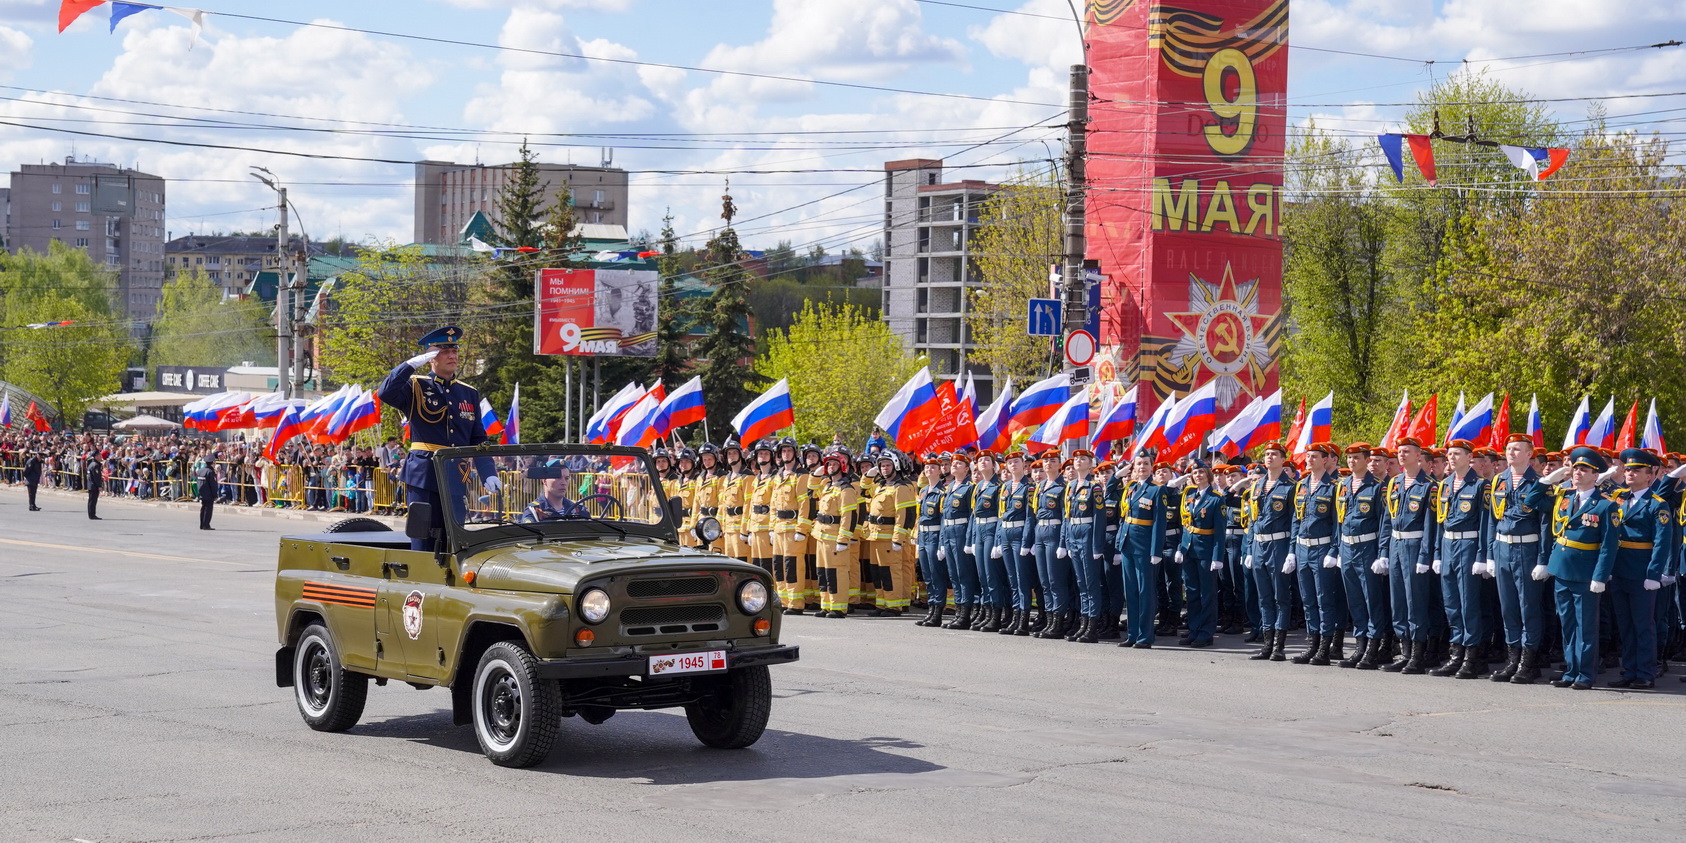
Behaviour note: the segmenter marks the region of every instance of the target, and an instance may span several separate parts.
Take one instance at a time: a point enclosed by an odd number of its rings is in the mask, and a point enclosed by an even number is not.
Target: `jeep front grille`
[[[710,576],[664,578],[633,580],[627,584],[627,595],[632,598],[639,599],[707,596],[714,594],[718,587],[717,578]]]
[[[722,629],[726,610],[718,604],[693,604],[681,606],[649,607],[633,607],[622,610],[619,617],[626,635],[680,634],[694,632],[712,632]]]

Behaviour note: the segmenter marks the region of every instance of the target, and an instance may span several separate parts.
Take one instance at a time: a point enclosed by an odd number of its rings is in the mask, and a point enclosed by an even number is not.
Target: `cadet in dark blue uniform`
[[[998,454],[984,450],[975,457],[976,479],[973,485],[971,524],[966,551],[974,560],[977,583],[977,618],[972,628],[985,632],[998,632],[1005,623],[1010,599],[1007,584],[1006,563],[999,545],[1001,500],[1004,484],[996,472]]]
[[[1391,531],[1387,553],[1390,605],[1395,633],[1404,648],[1403,660],[1384,666],[1390,672],[1421,674],[1426,672],[1430,610],[1433,603],[1430,590],[1435,584],[1430,574],[1436,524],[1431,516],[1433,481],[1422,467],[1423,450],[1419,441],[1412,437],[1402,437],[1398,442],[1397,451],[1402,473],[1389,478],[1386,495],[1389,518],[1383,527]]]
[[[1339,667],[1375,670],[1384,659],[1384,643],[1390,628],[1389,597],[1386,578],[1385,547],[1389,539],[1382,527],[1385,511],[1384,488],[1371,470],[1373,448],[1368,443],[1358,442],[1345,447],[1351,476],[1338,482],[1335,499],[1338,540],[1334,549],[1338,555],[1348,614],[1355,639],[1353,653],[1339,663]]]
[[[1530,685],[1540,677],[1540,651],[1545,642],[1547,594],[1545,583],[1533,580],[1532,570],[1546,563],[1551,545],[1544,512],[1526,503],[1541,478],[1531,465],[1534,449],[1530,436],[1514,433],[1505,447],[1506,464],[1492,480],[1489,489],[1489,504],[1494,520],[1494,531],[1487,559],[1490,571],[1496,579],[1507,651],[1507,663],[1492,674],[1491,680]]]
[[[1093,453],[1085,449],[1077,449],[1072,456],[1074,474],[1066,487],[1066,510],[1064,536],[1064,549],[1076,574],[1080,620],[1076,628],[1068,631],[1066,640],[1098,644],[1098,625],[1102,608],[1104,581],[1103,558],[1104,524],[1099,523],[1104,502],[1104,487],[1092,475]]]
[[[1337,555],[1335,567],[1325,567],[1326,560],[1335,550],[1337,524],[1334,500],[1338,479],[1334,470],[1333,445],[1326,443],[1313,443],[1304,454],[1307,472],[1297,484],[1294,499],[1293,546],[1284,565],[1284,573],[1296,574],[1307,625],[1308,648],[1291,659],[1297,664],[1328,665],[1332,657],[1344,657],[1336,645],[1337,637],[1344,637],[1346,618],[1345,599],[1340,587]]]
[[[926,456],[923,467],[923,484],[919,490],[918,529],[918,561],[928,594],[928,614],[917,625],[935,628],[941,624],[949,588],[949,582],[946,566],[942,560],[941,537],[946,481],[940,456],[933,453]]]
[[[1179,640],[1179,644],[1200,648],[1210,647],[1217,630],[1217,572],[1223,568],[1226,525],[1225,496],[1213,483],[1213,472],[1205,463],[1196,460],[1191,471],[1192,483],[1184,489],[1180,508],[1183,527],[1182,539],[1175,556],[1180,567],[1188,608],[1188,635]]]
[[[375,391],[382,402],[395,408],[408,419],[411,439],[408,454],[400,469],[399,480],[404,484],[407,503],[425,502],[431,504],[433,529],[442,530],[444,525],[444,499],[448,496],[454,505],[462,505],[467,476],[449,478],[445,496],[439,489],[433,465],[433,452],[442,448],[478,445],[487,438],[479,416],[480,394],[474,387],[455,379],[458,367],[458,350],[463,332],[453,325],[435,330],[420,339],[417,344],[428,350],[395,367]],[[491,458],[481,457],[472,460],[485,490],[495,496],[502,488]],[[427,551],[435,548],[431,539],[411,539],[411,549]],[[418,373],[417,368],[427,365],[428,370]],[[466,513],[452,513],[459,519]]]
[[[1621,452],[1627,489],[1616,493],[1622,505],[1617,559],[1608,585],[1620,640],[1622,676],[1608,684],[1617,688],[1653,688],[1657,665],[1656,599],[1663,577],[1672,571],[1675,536],[1673,509],[1667,496],[1675,481],[1660,478],[1661,461],[1655,454],[1639,448]]]
[[[1015,450],[1004,455],[1005,480],[1001,494],[1001,525],[999,533],[999,546],[1007,577],[1011,615],[999,631],[1003,634],[1024,636],[1030,633],[1032,592],[1035,581],[1035,521],[1033,514],[1035,492],[1024,452]]]
[[[1150,648],[1155,643],[1159,568],[1168,552],[1164,545],[1166,524],[1168,519],[1167,502],[1171,500],[1152,482],[1153,458],[1139,454],[1131,463],[1131,477],[1123,491],[1120,507],[1121,525],[1116,552],[1122,556],[1122,562],[1127,622],[1121,647]]]
[[[1064,638],[1071,621],[1071,596],[1066,583],[1071,579],[1071,564],[1063,540],[1066,483],[1061,465],[1050,457],[1042,462],[1044,478],[1035,489],[1035,544],[1037,575],[1042,595],[1042,628],[1035,637],[1045,639]]]
[[[1126,606],[1122,557],[1119,552],[1120,507],[1127,480],[1128,467],[1119,472],[1111,461],[1102,461],[1097,468],[1097,480],[1103,484],[1103,507],[1098,526],[1104,523],[1103,558],[1102,625],[1097,637],[1101,640],[1117,640],[1121,639],[1120,620]]]
[[[1482,652],[1488,633],[1481,603],[1481,583],[1492,529],[1486,481],[1472,468],[1473,444],[1458,438],[1447,444],[1449,474],[1441,482],[1435,496],[1438,537],[1431,565],[1432,572],[1440,576],[1444,611],[1451,634],[1449,655],[1446,662],[1430,671],[1431,675],[1470,679],[1488,675]]]
[[[1224,630],[1226,634],[1239,633],[1244,622],[1246,632],[1245,643],[1254,643],[1262,640],[1259,603],[1257,588],[1250,571],[1245,568],[1243,548],[1246,537],[1251,490],[1237,488],[1244,468],[1233,464],[1218,466],[1214,469],[1221,475],[1218,483],[1224,493],[1226,515],[1224,548],[1225,560],[1223,599],[1228,601],[1232,627]]]
[[[1250,657],[1254,660],[1284,661],[1287,634],[1292,610],[1292,574],[1282,570],[1292,546],[1294,481],[1286,470],[1286,446],[1278,441],[1265,446],[1263,451],[1264,473],[1252,482],[1250,525],[1244,549],[1244,565],[1253,572],[1259,598],[1264,645],[1260,652]]]
[[[970,479],[971,459],[963,453],[955,453],[949,460],[950,478],[945,487],[939,559],[946,564],[946,570],[956,592],[956,617],[943,628],[969,630],[973,621],[978,588],[976,566],[969,550],[974,486]]]
[[[1551,512],[1554,546],[1544,570],[1536,568],[1532,575],[1539,581],[1549,576],[1555,579],[1555,603],[1562,630],[1563,649],[1566,666],[1564,674],[1551,684],[1585,691],[1593,686],[1598,668],[1598,637],[1599,595],[1603,593],[1615,567],[1619,548],[1621,513],[1620,503],[1598,490],[1599,476],[1609,465],[1596,448],[1576,447],[1569,455],[1570,465],[1544,477],[1527,499],[1530,506]],[[1567,472],[1573,480],[1569,487],[1555,486]]]

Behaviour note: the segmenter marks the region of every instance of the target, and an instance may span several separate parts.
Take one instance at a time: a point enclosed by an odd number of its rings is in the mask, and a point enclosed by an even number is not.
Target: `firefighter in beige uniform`
[[[820,618],[845,618],[852,603],[859,598],[858,566],[859,552],[856,542],[859,490],[852,474],[851,454],[845,448],[837,447],[822,455],[823,479],[811,496],[813,535],[818,558],[817,576],[821,605]]]
[[[910,605],[910,589],[914,578],[915,556],[908,551],[915,546],[917,506],[916,490],[911,482],[912,463],[899,452],[884,452],[877,461],[878,480],[867,506],[862,532],[873,563],[870,572],[875,591],[876,616],[887,617],[900,616]]]
[[[807,496],[810,476],[800,463],[794,440],[787,437],[778,442],[777,457],[780,465],[774,477],[770,500],[775,580],[779,589],[781,602],[789,613],[800,613],[805,607],[812,586],[803,569],[808,546]]]

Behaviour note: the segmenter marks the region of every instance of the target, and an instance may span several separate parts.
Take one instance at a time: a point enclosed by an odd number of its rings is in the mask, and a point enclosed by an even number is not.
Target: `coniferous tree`
[[[706,244],[700,276],[711,290],[710,298],[702,305],[699,320],[706,335],[692,346],[695,357],[701,361],[701,379],[710,421],[721,430],[726,430],[731,418],[743,407],[749,397],[748,383],[753,374],[754,339],[750,335],[747,287],[751,277],[742,264],[745,256],[731,222],[736,209],[728,193],[723,199],[722,217],[727,225]]]
[[[677,281],[682,272],[676,236],[672,224],[673,219],[670,211],[664,216],[661,234],[661,257],[657,260],[660,279],[659,307],[664,316],[657,321],[657,350],[652,362],[651,372],[669,388],[681,383],[691,361],[685,341],[690,329],[691,319],[679,298]]]

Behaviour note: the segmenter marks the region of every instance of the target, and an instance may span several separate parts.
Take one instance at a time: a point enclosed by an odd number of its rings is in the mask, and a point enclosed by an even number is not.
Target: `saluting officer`
[[[1294,521],[1291,509],[1295,496],[1295,483],[1286,471],[1287,447],[1278,441],[1265,445],[1262,452],[1264,472],[1253,479],[1249,517],[1251,522],[1245,547],[1244,564],[1253,574],[1259,597],[1264,644],[1260,652],[1249,658],[1253,660],[1285,661],[1286,634],[1291,623],[1293,574],[1282,569],[1291,550]]]
[[[1422,444],[1412,436],[1398,439],[1397,456],[1402,473],[1389,478],[1386,496],[1389,518],[1384,528],[1391,530],[1387,553],[1390,606],[1396,636],[1404,648],[1404,659],[1384,666],[1384,670],[1409,674],[1423,674],[1428,656],[1428,637],[1432,599],[1430,591],[1434,584],[1430,572],[1436,525],[1431,513],[1434,482],[1424,469]]]
[[[947,485],[943,472],[944,467],[940,455],[929,452],[922,461],[922,485],[918,494],[919,505],[918,528],[919,562],[922,577],[927,589],[927,615],[916,624],[927,627],[940,626],[948,596],[949,583],[941,542]]]
[[[1123,488],[1119,506],[1122,523],[1115,552],[1121,556],[1126,622],[1123,639],[1118,646],[1147,650],[1155,643],[1159,568],[1167,551],[1165,545],[1169,498],[1153,481],[1154,464],[1151,455],[1139,454],[1131,461],[1131,476],[1128,485]]]
[[[1436,518],[1439,534],[1431,565],[1433,573],[1439,575],[1446,619],[1451,633],[1449,657],[1445,663],[1430,671],[1431,675],[1472,679],[1487,675],[1487,666],[1482,654],[1488,633],[1481,601],[1481,584],[1492,530],[1487,483],[1472,467],[1473,444],[1458,438],[1447,444],[1448,475],[1440,484],[1436,497]]]
[[[1384,490],[1374,470],[1385,466],[1385,456],[1375,455],[1369,443],[1357,442],[1345,447],[1351,477],[1339,481],[1335,500],[1338,542],[1334,550],[1338,553],[1348,612],[1355,638],[1353,653],[1338,663],[1340,667],[1373,670],[1392,657],[1384,641],[1391,630],[1385,556],[1390,537],[1383,528],[1385,507]]]
[[[1568,456],[1569,464],[1543,477],[1527,499],[1530,506],[1551,512],[1554,545],[1547,564],[1531,572],[1536,580],[1554,579],[1554,596],[1561,629],[1565,673],[1550,684],[1584,691],[1593,687],[1598,669],[1599,599],[1613,573],[1619,549],[1621,513],[1620,502],[1598,491],[1599,475],[1608,469],[1608,462],[1594,447],[1575,447]],[[1557,486],[1566,473],[1572,481],[1568,487]]]
[[[1175,559],[1180,565],[1188,609],[1188,635],[1179,640],[1179,644],[1200,648],[1210,647],[1217,630],[1217,573],[1224,568],[1224,551],[1226,527],[1225,496],[1214,484],[1214,474],[1209,466],[1197,459],[1193,463],[1190,475],[1192,483],[1184,489],[1180,508],[1183,526],[1183,537]]]
[[[446,447],[476,446],[487,438],[479,417],[480,394],[475,387],[456,379],[459,363],[459,345],[464,333],[455,326],[444,326],[420,338],[417,345],[428,350],[394,367],[375,391],[382,402],[395,408],[408,419],[411,441],[398,477],[405,486],[407,503],[429,503],[433,531],[444,529],[444,499],[448,494],[454,507],[462,505],[467,477],[447,477],[447,489],[440,490],[433,465],[433,453]],[[503,489],[490,457],[475,457],[472,461],[483,488],[494,497]],[[411,539],[411,550],[434,550],[432,538]],[[425,364],[427,371],[416,371]]]
[[[1307,471],[1296,487],[1293,524],[1294,546],[1284,563],[1284,573],[1296,573],[1307,625],[1308,648],[1291,659],[1296,664],[1329,665],[1332,659],[1342,659],[1346,618],[1346,602],[1341,586],[1336,547],[1337,521],[1334,500],[1339,481],[1334,471],[1334,446],[1330,443],[1314,443],[1303,454]]]
[[[1540,677],[1541,648],[1545,644],[1547,595],[1545,583],[1534,580],[1531,571],[1547,562],[1550,548],[1544,512],[1526,503],[1541,478],[1532,465],[1534,452],[1531,438],[1525,434],[1512,434],[1505,446],[1506,467],[1498,472],[1489,487],[1489,504],[1494,520],[1494,535],[1486,561],[1496,580],[1507,651],[1507,663],[1492,674],[1491,680],[1530,685]]]
[[[1664,576],[1672,571],[1675,540],[1673,509],[1666,495],[1673,489],[1673,480],[1660,479],[1661,460],[1652,452],[1635,448],[1621,452],[1627,488],[1617,493],[1622,505],[1618,552],[1608,585],[1621,648],[1621,677],[1609,683],[1611,688],[1650,688],[1655,685],[1657,662],[1656,598]]]

